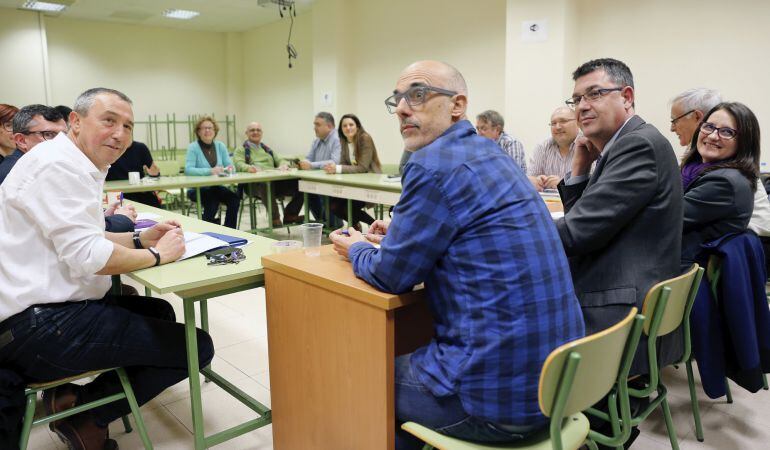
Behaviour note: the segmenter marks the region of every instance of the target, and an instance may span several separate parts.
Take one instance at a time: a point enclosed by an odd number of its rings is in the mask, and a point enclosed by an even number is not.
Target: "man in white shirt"
[[[184,325],[175,322],[174,310],[164,300],[131,296],[109,295],[110,276],[175,261],[184,253],[184,239],[178,223],[171,221],[162,223],[140,233],[105,233],[101,202],[103,185],[109,165],[121,155],[132,141],[133,115],[130,99],[117,91],[97,87],[78,96],[70,121],[69,132],[42,143],[20,160],[0,188],[0,246],[4,252],[0,267],[0,366],[10,368],[29,382],[49,381],[89,371],[114,367],[125,367],[139,403],[146,403],[166,388],[187,377]],[[118,448],[108,437],[107,424],[130,412],[126,401],[109,404],[53,423],[51,427],[73,449]],[[120,383],[112,371],[81,387],[69,384],[47,391],[43,402],[48,413],[57,412],[121,391]],[[200,366],[208,365],[213,357],[213,344],[207,333],[198,330]]]
[[[579,133],[574,111],[565,106],[558,108],[552,113],[549,124],[551,136],[535,148],[527,168],[527,174],[534,187],[539,191],[546,189],[555,189],[565,174],[571,170],[574,151],[574,142]]]

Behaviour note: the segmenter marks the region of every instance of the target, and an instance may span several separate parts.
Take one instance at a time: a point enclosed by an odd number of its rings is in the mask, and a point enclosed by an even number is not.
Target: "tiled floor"
[[[752,394],[732,384],[734,404],[726,404],[724,399],[710,400],[700,392],[701,413],[705,432],[705,442],[699,443],[694,436],[694,430],[684,369],[666,368],[662,378],[669,388],[670,403],[680,445],[683,450],[706,449],[770,449],[770,391],[762,391]],[[210,327],[216,350],[213,367],[236,385],[265,404],[270,405],[264,289],[260,288],[209,300]],[[187,380],[170,388],[141,409],[155,448],[159,450],[179,450],[192,448],[191,419]],[[255,417],[252,411],[230,397],[213,384],[204,384],[202,397],[207,435],[222,430],[231,424]],[[641,427],[643,433],[632,446],[636,449],[665,449],[670,447],[662,415],[656,410]],[[231,450],[272,448],[271,426],[267,426],[216,447]],[[33,429],[29,449],[67,449],[56,436],[43,426]],[[126,435],[119,421],[110,427],[111,436],[118,441],[121,450],[143,449],[136,431]],[[174,295],[162,296],[174,305],[178,317],[182,317],[181,300]]]

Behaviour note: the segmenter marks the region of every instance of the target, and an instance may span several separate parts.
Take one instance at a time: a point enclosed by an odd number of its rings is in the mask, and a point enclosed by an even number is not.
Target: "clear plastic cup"
[[[306,223],[301,225],[305,255],[310,256],[320,256],[320,248],[323,228],[323,224],[319,223]]]

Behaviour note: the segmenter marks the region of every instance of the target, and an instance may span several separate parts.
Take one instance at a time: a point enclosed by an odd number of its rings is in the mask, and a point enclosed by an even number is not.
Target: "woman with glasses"
[[[760,142],[760,129],[755,114],[745,105],[735,102],[722,102],[708,112],[694,134],[689,149],[682,160],[681,171],[684,194],[684,217],[682,251],[682,267],[687,268],[696,260],[702,244],[729,233],[740,233],[746,230],[753,210],[754,198],[759,172]]]
[[[186,155],[185,174],[195,176],[223,175],[227,171],[235,171],[226,146],[223,142],[214,140],[219,130],[218,124],[210,116],[203,116],[196,122],[195,129],[197,140],[189,144]],[[218,223],[216,216],[220,203],[225,204],[227,208],[224,225],[231,228],[237,228],[237,222],[240,200],[239,195],[223,186],[200,187],[201,203],[203,209],[202,217],[206,222]],[[190,189],[187,194],[191,201],[196,202],[195,189]]]
[[[339,173],[382,173],[381,166],[373,140],[369,134],[365,131],[358,117],[353,114],[346,114],[341,118],[338,128],[338,133],[341,144],[340,165],[330,163],[323,168],[328,174]],[[352,224],[348,224],[359,230],[359,222],[370,224],[375,220],[363,210],[365,203],[360,201],[352,201]],[[330,198],[330,210],[337,217],[343,220],[347,220],[347,200],[338,198]],[[354,157],[352,163],[350,157],[351,149]]]
[[[6,104],[0,104],[0,161],[15,151],[16,146],[14,142],[12,126],[12,120],[18,111],[18,109],[14,106]]]

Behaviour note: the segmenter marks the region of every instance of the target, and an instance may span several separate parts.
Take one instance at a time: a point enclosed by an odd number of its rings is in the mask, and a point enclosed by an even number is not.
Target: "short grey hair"
[[[52,122],[57,122],[63,119],[61,113],[55,108],[40,104],[26,105],[18,111],[13,119],[13,133],[24,133],[28,132],[32,122],[36,116],[40,116],[47,121]]]
[[[93,105],[96,96],[103,94],[108,94],[115,95],[132,106],[132,102],[128,96],[121,92],[113,89],[98,87],[89,89],[82,93],[78,96],[72,109],[81,116],[86,116]]]
[[[710,111],[713,107],[722,102],[721,94],[717,90],[706,88],[693,88],[685,91],[674,97],[670,102],[671,106],[678,103],[684,111],[698,110],[704,113]]]
[[[328,112],[322,111],[323,112],[319,112],[314,116],[323,120],[333,127],[335,126],[335,122],[334,118],[332,114]]]
[[[504,129],[504,120],[501,114],[493,110],[487,110],[477,115],[477,121],[481,121],[489,123],[493,127],[499,127],[501,131]]]

